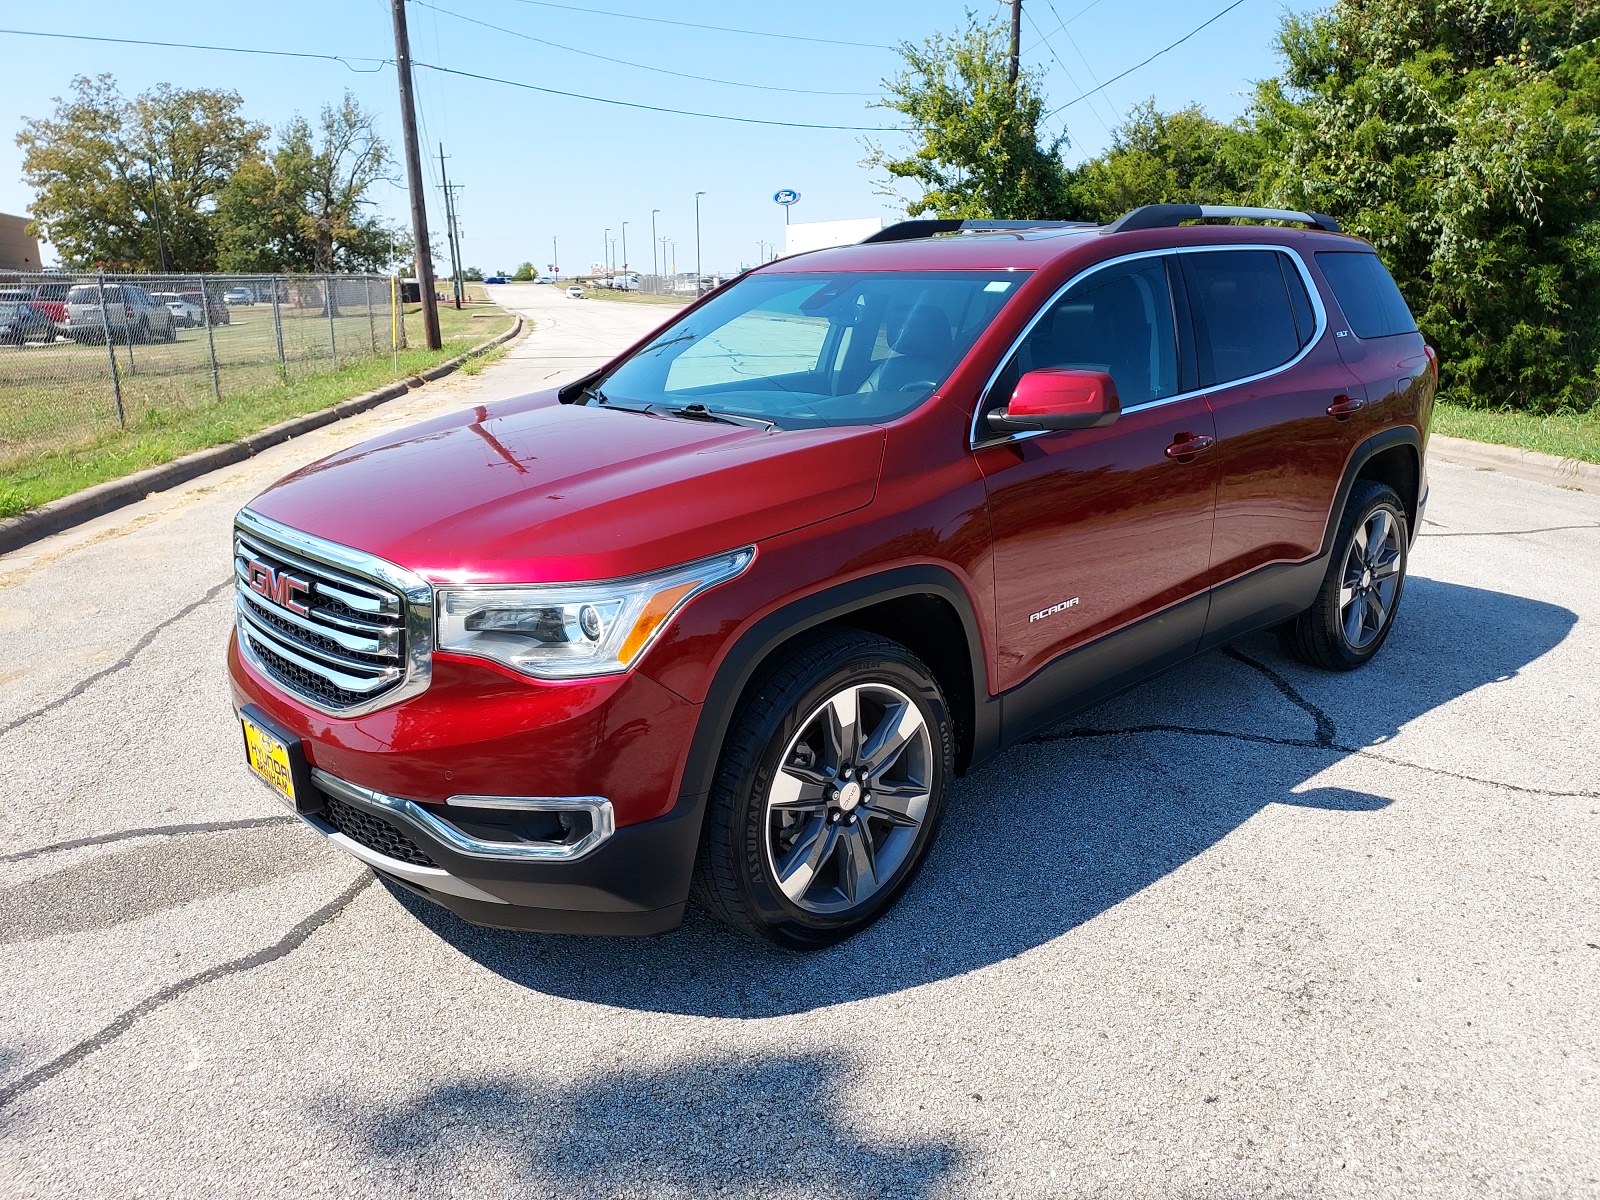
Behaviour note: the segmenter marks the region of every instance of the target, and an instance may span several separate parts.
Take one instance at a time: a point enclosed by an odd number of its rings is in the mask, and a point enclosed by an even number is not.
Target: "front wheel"
[[[1408,521],[1403,503],[1391,487],[1373,480],[1359,480],[1354,484],[1341,521],[1327,572],[1316,600],[1308,609],[1278,629],[1280,642],[1285,651],[1302,662],[1332,670],[1354,670],[1374,657],[1391,631],[1403,589],[1409,548]]]
[[[747,694],[729,730],[711,795],[696,873],[696,895],[716,916],[746,933],[794,948],[820,948],[859,931],[887,910],[914,876],[934,836],[953,769],[953,735],[948,705],[932,672],[904,646],[879,636],[843,629],[803,644],[769,667]]]

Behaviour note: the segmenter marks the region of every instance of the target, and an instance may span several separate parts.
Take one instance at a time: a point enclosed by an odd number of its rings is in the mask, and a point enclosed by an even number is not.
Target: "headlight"
[[[666,571],[613,582],[545,586],[448,586],[437,589],[438,649],[489,658],[530,676],[548,679],[570,679],[627,672],[682,607],[696,595],[745,571],[756,554],[753,546]]]

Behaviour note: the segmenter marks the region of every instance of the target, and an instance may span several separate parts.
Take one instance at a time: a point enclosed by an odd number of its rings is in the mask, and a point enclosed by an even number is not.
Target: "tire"
[[[918,871],[936,832],[953,768],[953,734],[948,705],[932,672],[903,645],[852,629],[820,633],[768,665],[747,691],[728,730],[710,797],[695,874],[694,894],[718,919],[751,936],[796,949],[817,949],[851,936],[886,912]],[[847,730],[839,716],[853,710],[857,719]]]
[[[1348,671],[1362,666],[1376,655],[1392,629],[1403,591],[1410,539],[1405,508],[1393,488],[1374,480],[1358,480],[1352,489],[1337,531],[1327,573],[1317,597],[1310,607],[1277,630],[1284,652],[1304,663],[1329,670]]]

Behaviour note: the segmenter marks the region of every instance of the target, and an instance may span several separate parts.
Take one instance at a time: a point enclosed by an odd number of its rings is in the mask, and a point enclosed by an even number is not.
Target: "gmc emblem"
[[[247,562],[247,582],[250,589],[278,606],[303,616],[310,616],[309,600],[311,583],[286,571],[278,571],[269,565],[250,558]],[[298,593],[306,599],[297,598]]]

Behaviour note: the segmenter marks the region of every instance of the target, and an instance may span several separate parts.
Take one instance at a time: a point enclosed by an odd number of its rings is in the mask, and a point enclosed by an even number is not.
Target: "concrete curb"
[[[1600,493],[1600,466],[1580,461],[1518,448],[1485,443],[1435,434],[1428,440],[1429,455],[1442,460],[1499,472],[1536,482],[1552,484],[1571,490]]]
[[[284,421],[236,441],[191,453],[173,461],[63,497],[17,516],[0,520],[0,555],[31,543],[210,472],[244,460],[278,444],[405,395],[456,370],[467,361],[520,336],[526,325],[519,315],[510,329],[458,356],[408,378],[317,411]]]

